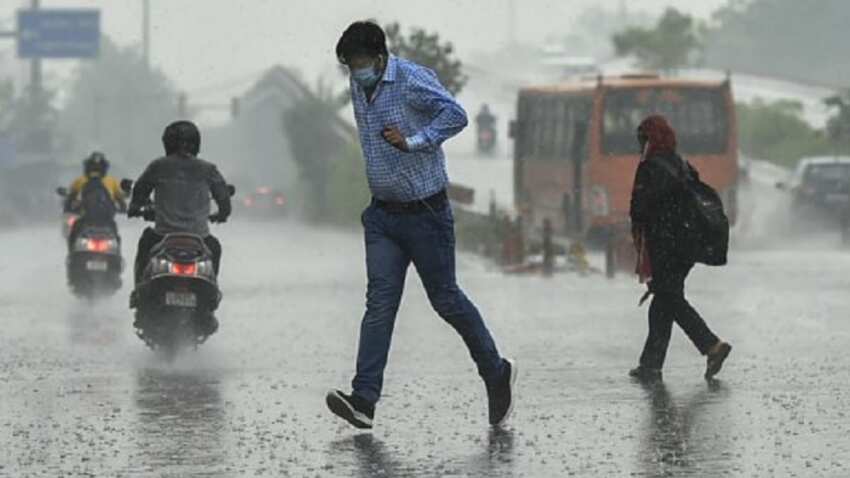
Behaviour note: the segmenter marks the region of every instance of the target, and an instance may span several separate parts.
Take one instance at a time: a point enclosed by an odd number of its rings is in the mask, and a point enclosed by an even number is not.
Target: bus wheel
[[[614,278],[616,274],[617,262],[616,248],[615,243],[614,236],[613,234],[606,240],[605,255],[605,267],[606,277],[610,278]]]

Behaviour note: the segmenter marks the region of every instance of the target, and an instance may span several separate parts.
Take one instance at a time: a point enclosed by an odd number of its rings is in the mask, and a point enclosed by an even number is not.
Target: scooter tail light
[[[171,273],[176,275],[183,276],[195,276],[197,273],[197,264],[193,262],[194,263],[179,263],[175,262],[170,265],[171,269]]]
[[[95,252],[102,253],[107,252],[111,250],[113,246],[113,241],[109,239],[88,239],[86,245],[87,250],[91,252]]]

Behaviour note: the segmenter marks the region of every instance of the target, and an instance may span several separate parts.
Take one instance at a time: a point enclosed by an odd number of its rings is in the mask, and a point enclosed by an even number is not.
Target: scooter
[[[491,155],[495,152],[496,140],[496,135],[495,128],[491,127],[478,127],[477,148],[479,153],[487,155]]]
[[[86,224],[77,213],[67,212],[63,224],[63,236],[69,241],[66,265],[68,283],[73,293],[79,297],[94,298],[98,296],[114,294],[122,285],[121,275],[123,271],[124,263],[120,250],[121,240],[114,227],[101,225]],[[58,187],[57,192],[60,196],[67,197],[67,190]],[[68,239],[73,235],[73,240]]]
[[[131,297],[131,309],[135,309],[135,324],[137,336],[151,349],[160,353],[168,361],[174,360],[181,350],[188,347],[196,348],[216,332],[218,324],[214,314],[222,298],[211,253],[201,236],[188,233],[174,233],[166,235],[151,251],[150,258]],[[141,215],[146,221],[155,221],[155,211],[153,203],[142,206]],[[131,190],[133,181],[123,180],[122,187],[126,191]],[[229,185],[230,194],[234,195],[235,189]]]

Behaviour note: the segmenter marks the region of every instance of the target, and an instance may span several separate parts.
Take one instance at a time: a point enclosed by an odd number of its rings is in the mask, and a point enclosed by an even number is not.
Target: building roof
[[[543,85],[523,88],[521,92],[527,94],[588,93],[595,91],[598,87],[629,88],[664,87],[720,87],[726,84],[726,80],[705,80],[661,77],[655,74],[633,74],[613,77],[607,77],[583,78],[579,80],[571,81],[548,85]]]

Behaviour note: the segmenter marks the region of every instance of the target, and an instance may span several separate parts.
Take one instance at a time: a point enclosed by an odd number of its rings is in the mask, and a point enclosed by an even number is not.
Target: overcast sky
[[[299,68],[309,80],[324,72],[331,72],[334,65],[333,49],[341,32],[352,20],[373,17],[383,22],[398,20],[404,25],[419,25],[438,32],[455,42],[461,57],[474,51],[505,42],[510,34],[511,0],[432,0],[428,1],[380,0],[152,0],[152,61],[182,89],[193,95],[193,101],[215,101],[249,86],[259,73],[273,64],[282,64]],[[569,26],[577,13],[589,5],[600,4],[616,10],[621,0],[514,0],[515,24],[518,40],[524,42],[538,41]],[[140,45],[142,36],[142,0],[42,0],[42,8],[85,7],[102,9],[102,31],[121,45]],[[670,5],[704,18],[728,0],[627,0],[628,8],[656,13]],[[6,29],[14,27],[14,11],[30,2],[19,0],[0,0],[0,20]],[[67,77],[75,61],[52,61],[45,67],[54,84]],[[13,42],[7,41],[0,49],[13,56]]]

